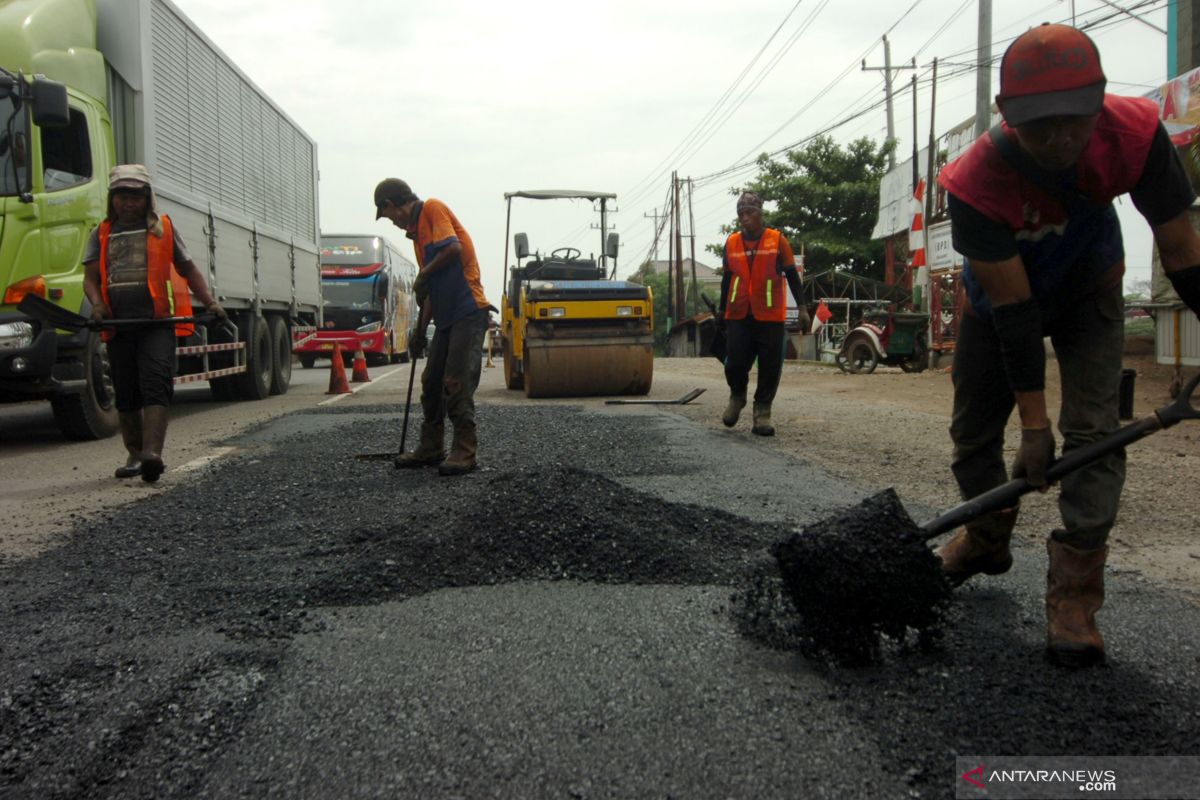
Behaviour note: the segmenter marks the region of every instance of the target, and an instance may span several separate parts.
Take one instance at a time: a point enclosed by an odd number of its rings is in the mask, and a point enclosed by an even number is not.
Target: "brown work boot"
[[[1051,538],[1047,542],[1049,557],[1046,600],[1047,638],[1046,656],[1053,662],[1069,668],[1081,668],[1105,662],[1104,640],[1095,623],[1095,615],[1104,602],[1104,570],[1108,549],[1104,547],[1092,550],[1081,550]]]
[[[755,402],[753,406],[753,422],[752,433],[761,436],[774,436],[775,430],[771,423],[771,403],[759,403]]]
[[[398,455],[393,461],[395,468],[400,469],[439,465],[445,459],[444,442],[444,423],[432,424],[422,422],[419,445],[415,451]]]
[[[1018,507],[988,513],[969,523],[951,539],[935,552],[941,560],[943,573],[954,586],[960,585],[969,578],[979,573],[994,575],[1005,573],[1010,569],[1013,561],[1009,547],[1012,532],[1017,519]]]
[[[122,466],[117,468],[114,474],[116,478],[124,479],[139,476],[142,471],[142,460],[143,436],[141,411],[119,413],[119,422],[122,439],[127,451],[127,462]]]
[[[465,474],[475,469],[476,465],[477,440],[474,426],[467,428],[455,427],[453,435],[451,451],[449,457],[438,466],[438,473],[443,476],[452,476]]]
[[[142,438],[143,446],[141,476],[143,481],[150,483],[156,482],[166,469],[162,456],[168,422],[168,407],[163,405],[147,405],[142,410]]]
[[[723,414],[722,419],[723,424],[727,427],[733,427],[737,422],[747,402],[746,392],[739,393],[731,392],[727,406]]]

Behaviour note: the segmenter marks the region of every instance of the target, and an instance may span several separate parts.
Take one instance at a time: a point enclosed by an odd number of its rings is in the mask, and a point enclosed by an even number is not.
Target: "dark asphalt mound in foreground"
[[[672,475],[713,485],[714,506],[728,503],[731,491],[718,470],[682,461],[655,418],[589,414],[565,407],[480,407],[481,470],[461,478],[440,478],[434,470],[397,471],[387,462],[356,462],[354,453],[385,449],[400,438],[395,407],[295,414],[235,443],[243,449],[198,475],[167,474],[163,491],[80,524],[62,547],[0,570],[0,797],[190,798],[237,739],[288,653],[289,636],[319,627],[310,608],[398,599],[446,587],[531,579],[726,585],[743,596],[740,625],[759,640],[790,647],[807,639],[768,549],[795,528],[753,522],[712,509],[676,504],[624,487],[646,477]],[[912,651],[863,669],[824,664],[829,695],[821,701],[796,693],[797,719],[829,701],[857,720],[889,771],[906,778],[914,797],[952,797],[955,754],[1191,754],[1200,738],[1197,611],[1123,575],[1113,581],[1101,623],[1110,641],[1111,667],[1074,674],[1042,664],[1041,585],[1029,587],[1021,562],[1011,574],[958,591],[939,650]],[[828,579],[846,574],[830,562]]]
[[[941,636],[941,624],[952,593],[938,561],[893,489],[889,489],[862,500],[858,505],[811,524],[772,546],[784,586],[798,614],[800,629],[816,651],[847,663],[863,663],[878,660],[883,651],[883,636],[902,645],[912,635],[926,645]]]

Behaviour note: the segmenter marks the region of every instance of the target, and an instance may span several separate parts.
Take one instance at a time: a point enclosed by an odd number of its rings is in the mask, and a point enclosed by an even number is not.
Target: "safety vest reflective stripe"
[[[733,279],[729,301],[730,305],[737,300],[737,292],[739,284],[740,278],[736,276]]]
[[[768,308],[773,305],[773,281],[768,281],[766,285],[766,303]]]

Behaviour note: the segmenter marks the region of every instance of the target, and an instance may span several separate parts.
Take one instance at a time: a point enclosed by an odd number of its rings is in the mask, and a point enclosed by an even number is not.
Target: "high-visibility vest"
[[[162,236],[155,236],[147,230],[147,279],[149,291],[153,304],[153,315],[156,319],[174,316],[192,316],[192,310],[189,289],[186,280],[175,271],[173,262],[174,250],[173,227],[169,217],[162,215]],[[98,234],[100,249],[99,267],[101,292],[105,304],[111,308],[108,291],[107,264],[109,240],[113,223],[106,219],[100,223]],[[175,325],[176,336],[187,336],[194,332],[194,324],[184,323]],[[111,329],[103,329],[102,340],[109,341],[116,332]]]
[[[753,252],[753,262],[746,249],[742,233],[737,231],[728,238],[725,249],[727,265],[731,272],[727,301],[725,319],[744,319],[750,314],[759,321],[785,322],[786,318],[785,280],[777,268],[782,235],[777,229],[765,228]]]

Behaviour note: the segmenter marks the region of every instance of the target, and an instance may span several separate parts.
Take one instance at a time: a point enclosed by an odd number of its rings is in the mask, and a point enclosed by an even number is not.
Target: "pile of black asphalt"
[[[1110,584],[1111,626],[1120,631],[1109,667],[1081,673],[1064,672],[1041,663],[1037,569],[962,591],[912,647],[904,635],[885,637],[869,665],[852,667],[827,658],[785,590],[770,549],[801,527],[859,499],[879,487],[848,487],[843,495],[790,500],[784,483],[764,473],[761,484],[781,505],[765,503],[711,453],[711,439],[687,451],[703,434],[666,415],[597,414],[562,406],[480,407],[482,469],[462,478],[439,478],[433,470],[397,471],[387,462],[355,462],[355,453],[386,448],[398,424],[393,406],[294,413],[236,441],[239,449],[205,473],[167,475],[163,489],[136,503],[80,520],[64,544],[36,558],[3,565],[0,575],[0,795],[7,797],[193,797],[203,795],[210,771],[238,745],[260,702],[260,687],[287,662],[293,640],[323,633],[322,609],[401,602],[449,589],[527,582],[724,588],[729,598],[723,624],[742,632],[752,650],[820,681],[820,698],[794,691],[797,725],[819,703],[835,703],[909,797],[952,797],[954,757],[971,754],[1191,754],[1200,738],[1200,627],[1195,606],[1151,590],[1136,575],[1119,576]],[[169,667],[173,653],[194,653],[198,645],[212,650],[211,660],[182,675]],[[822,796],[847,796],[832,783]],[[264,787],[261,796],[290,794]]]

